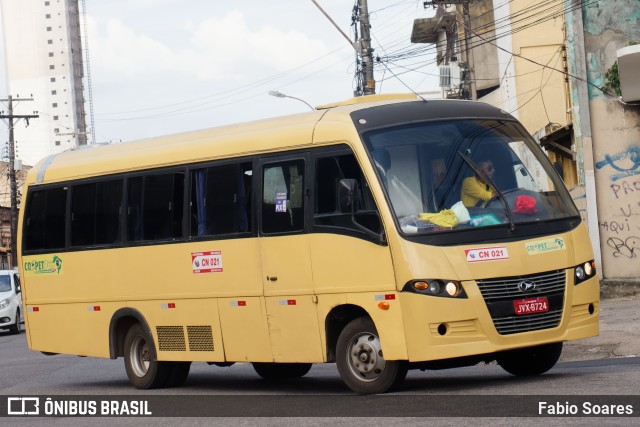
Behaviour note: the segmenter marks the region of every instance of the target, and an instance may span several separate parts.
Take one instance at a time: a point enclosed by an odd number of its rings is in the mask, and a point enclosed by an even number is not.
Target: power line
[[[516,57],[535,64],[539,66],[553,70],[587,84],[601,91],[605,94],[611,97],[616,97],[603,90],[598,86],[590,82],[586,79],[573,75],[567,71],[563,70],[559,70],[553,67],[549,67],[548,65],[544,65],[538,62],[518,54],[516,54],[492,42],[487,41],[498,49],[504,52]],[[574,0],[574,4],[580,3],[580,7],[582,7],[583,1],[581,0]],[[469,28],[469,30],[477,36],[484,40],[481,35],[475,33],[473,29]],[[456,16],[455,21],[460,24]]]

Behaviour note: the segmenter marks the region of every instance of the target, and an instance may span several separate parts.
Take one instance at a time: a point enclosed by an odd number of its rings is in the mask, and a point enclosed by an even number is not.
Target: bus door
[[[380,237],[383,230],[378,210],[367,181],[351,149],[345,145],[316,151],[311,161],[314,169],[312,229],[310,236],[310,249],[312,261],[315,291],[319,294],[332,294],[395,290],[395,277],[389,246],[382,242]],[[352,218],[351,212],[342,212],[339,205],[338,186],[343,179],[351,179],[357,181],[357,189],[355,197],[355,213]]]
[[[308,237],[306,233],[305,211],[308,200],[306,186],[306,156],[298,155],[264,159],[261,163],[261,176],[260,247],[262,266],[262,276],[268,322],[273,358],[274,362],[309,362],[322,360],[322,355],[318,321],[316,311]]]

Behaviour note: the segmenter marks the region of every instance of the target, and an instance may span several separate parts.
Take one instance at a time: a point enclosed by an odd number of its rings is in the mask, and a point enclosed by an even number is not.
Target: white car
[[[18,334],[21,332],[21,328],[23,316],[23,307],[20,283],[18,272],[11,270],[0,270],[0,329],[8,329],[12,332]]]

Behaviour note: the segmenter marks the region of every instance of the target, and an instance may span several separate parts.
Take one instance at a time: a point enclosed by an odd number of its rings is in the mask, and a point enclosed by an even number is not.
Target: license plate
[[[519,300],[514,301],[514,307],[516,315],[521,315],[532,314],[536,313],[547,312],[549,309],[548,299],[545,297],[540,297],[538,298],[534,298]]]

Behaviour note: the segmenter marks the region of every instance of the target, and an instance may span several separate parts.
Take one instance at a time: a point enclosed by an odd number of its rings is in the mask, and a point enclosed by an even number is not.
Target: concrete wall
[[[546,21],[521,31],[517,31],[522,24],[533,19],[530,14],[525,14],[526,21],[521,14],[518,19],[524,21],[511,24],[515,30],[512,36],[513,42],[513,53],[528,59],[514,57],[519,112],[518,117],[532,135],[550,123],[555,123],[563,125],[567,124],[566,115],[567,104],[566,89],[564,83],[564,76],[560,73],[542,65],[561,70],[563,66],[562,58],[563,54],[564,36],[563,29],[564,19],[560,16]],[[511,15],[521,13],[533,4],[529,0],[515,0],[510,5]],[[562,3],[558,0],[558,6]],[[526,59],[536,61],[534,63]]]
[[[544,66],[561,70],[563,66],[563,53],[562,49],[564,45],[563,18],[560,16],[527,28],[522,27],[540,18],[533,13],[525,11],[531,6],[531,0],[494,0],[490,3],[482,2],[472,4],[472,16],[482,15],[484,20],[492,15],[486,11],[493,8],[493,18],[500,23],[498,29],[494,30],[498,38],[495,43],[488,43],[483,47],[492,49],[494,53],[485,57],[476,55],[476,70],[484,70],[485,74],[477,73],[478,78],[493,77],[495,72],[493,61],[498,60],[501,101],[495,93],[481,99],[509,112],[519,119],[532,135],[551,123],[563,125],[567,124],[567,91],[562,74]],[[513,23],[508,19],[513,16],[519,17]],[[487,65],[484,69],[478,65],[486,62]],[[562,0],[557,0],[558,7],[562,4]],[[496,48],[496,44],[502,49]]]
[[[640,42],[640,0],[610,0],[596,3],[583,8],[584,39],[588,79],[591,84],[589,88],[589,101],[595,170],[595,176],[603,274],[604,278],[640,278],[640,106],[625,106],[614,97],[608,96],[597,88],[604,85],[606,72],[616,60],[616,51],[633,41]]]
[[[499,85],[500,81],[498,62],[498,53],[493,41],[496,37],[494,22],[495,18],[493,12],[493,0],[481,0],[476,2],[470,7],[471,27],[474,31],[473,36],[477,35],[476,40],[480,37],[480,40],[474,42],[475,47],[473,47],[474,64],[477,90],[481,90]],[[489,39],[492,43],[487,42]]]
[[[640,277],[640,107],[631,108],[625,107],[616,100],[597,99],[590,102],[594,148],[594,158],[596,162],[596,191],[598,195],[598,206],[603,270],[604,278]]]

